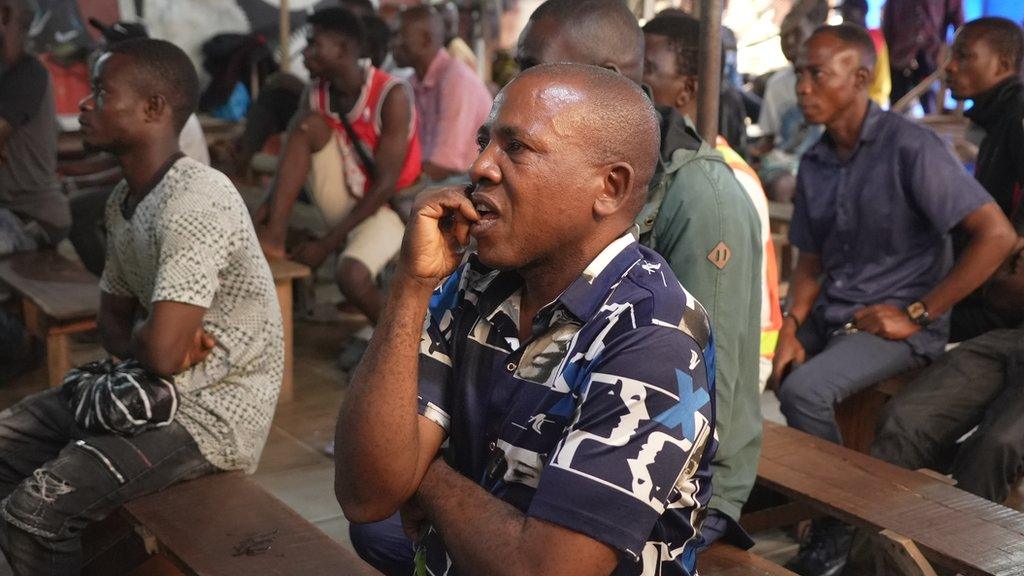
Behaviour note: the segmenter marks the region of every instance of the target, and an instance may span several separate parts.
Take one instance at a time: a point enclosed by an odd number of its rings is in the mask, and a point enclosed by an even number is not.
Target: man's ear
[[[676,84],[677,88],[677,92],[675,100],[675,107],[678,109],[684,109],[692,102],[696,100],[698,91],[699,81],[697,77],[692,75],[680,76]]]
[[[172,113],[172,109],[163,95],[156,94],[149,97],[146,102],[145,111],[145,118],[146,122],[151,123],[158,122],[165,115]]]
[[[866,67],[862,66],[857,69],[855,74],[856,78],[856,87],[859,89],[868,89],[872,84],[874,79],[872,71]]]
[[[596,200],[594,205],[595,215],[602,217],[610,216],[618,212],[625,206],[629,204],[635,177],[635,173],[632,166],[624,162],[617,162],[606,167],[603,182],[603,190]]]
[[[1014,67],[1011,56],[1004,54],[999,54],[998,56],[999,74],[1004,74],[1014,70]]]

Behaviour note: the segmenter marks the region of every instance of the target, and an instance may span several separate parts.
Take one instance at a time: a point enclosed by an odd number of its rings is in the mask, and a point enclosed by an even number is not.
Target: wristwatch
[[[793,314],[788,310],[782,311],[782,319],[789,318],[793,320],[798,329],[802,324],[801,320],[797,316]]]
[[[928,325],[931,322],[931,318],[928,312],[926,304],[921,301],[916,301],[906,307],[906,312],[910,319],[916,324],[923,327]]]

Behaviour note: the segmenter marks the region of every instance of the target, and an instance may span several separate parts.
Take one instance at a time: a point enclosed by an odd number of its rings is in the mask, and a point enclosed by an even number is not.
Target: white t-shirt
[[[157,301],[181,302],[206,308],[202,327],[219,342],[205,361],[174,377],[181,401],[176,418],[192,435],[204,456],[218,468],[254,471],[268,433],[281,384],[284,358],[282,320],[270,269],[261,251],[243,199],[225,175],[190,158],[180,158],[126,220],[121,210],[129,189],[124,181],[118,184],[107,201],[105,222],[108,232],[107,260],[99,287],[112,295],[135,297],[148,312]]]
[[[179,136],[179,147],[186,155],[208,166],[210,165],[210,159],[208,145],[200,122],[198,118],[195,114],[191,114]]]
[[[761,109],[757,123],[765,135],[777,135],[777,143],[779,132],[782,128],[782,119],[786,112],[798,105],[795,91],[797,78],[793,66],[789,65],[785,68],[774,73],[767,82]]]

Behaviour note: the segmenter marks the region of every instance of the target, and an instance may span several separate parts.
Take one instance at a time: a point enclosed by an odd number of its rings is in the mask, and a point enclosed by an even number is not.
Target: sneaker
[[[841,574],[847,562],[848,553],[853,536],[854,529],[834,519],[828,518],[814,521],[809,532],[800,546],[799,552],[795,557],[785,564],[785,568],[792,571],[801,576],[837,576]]]

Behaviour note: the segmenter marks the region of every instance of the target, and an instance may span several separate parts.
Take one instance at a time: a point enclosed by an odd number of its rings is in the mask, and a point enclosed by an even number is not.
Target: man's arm
[[[352,376],[348,392],[340,410],[336,434],[336,468],[335,491],[346,517],[355,522],[364,523],[387,518],[412,496],[443,441],[444,433],[438,425],[418,414],[419,363],[421,330],[433,289],[460,264],[462,248],[469,242],[469,224],[479,218],[462,189],[449,188],[432,191],[421,196],[413,210],[403,241],[398,270],[389,290],[388,303],[366,353]]]
[[[790,282],[789,314],[784,318],[773,360],[773,371],[768,384],[773,390],[777,390],[783,379],[794,363],[799,364],[806,360],[806,352],[796,336],[797,330],[808,318],[820,290],[819,277],[822,271],[820,255],[801,251]]]
[[[134,297],[120,296],[101,290],[100,307],[97,324],[103,346],[112,356],[123,359],[131,357],[131,339],[135,316],[139,306],[138,302]]]
[[[0,117],[0,165],[4,164],[6,142],[14,132],[13,126],[4,118]]]
[[[415,503],[419,505],[443,538],[447,552],[463,573],[505,575],[548,575],[585,576],[610,574],[617,566],[618,553],[609,546],[582,534],[543,520],[527,516],[509,504],[488,493],[475,483],[455,471],[440,458],[430,465],[415,498]]]
[[[1013,250],[1017,237],[1012,227],[998,206],[992,201],[976,209],[961,221],[960,228],[969,238],[969,242],[950,271],[936,287],[921,298],[930,316],[934,318],[946,313],[958,302],[978,288],[992,276]],[[904,310],[888,304],[877,304],[860,310],[853,316],[857,328],[888,339],[898,340],[908,338],[921,328],[911,320]]]
[[[398,180],[408,152],[412,115],[412,103],[406,91],[397,86],[390,91],[385,99],[381,115],[382,130],[374,158],[376,170],[372,186],[346,216],[320,241],[299,247],[293,255],[295,259],[312,265],[319,264],[329,254],[337,250],[344,242],[351,231],[389,201],[395,193]]]
[[[162,376],[170,376],[183,371],[203,361],[209,354],[215,344],[214,338],[203,330],[202,322],[206,309],[195,305],[177,302],[162,301],[154,303],[149,317],[134,329],[131,336],[130,349],[131,356],[152,372]]]

